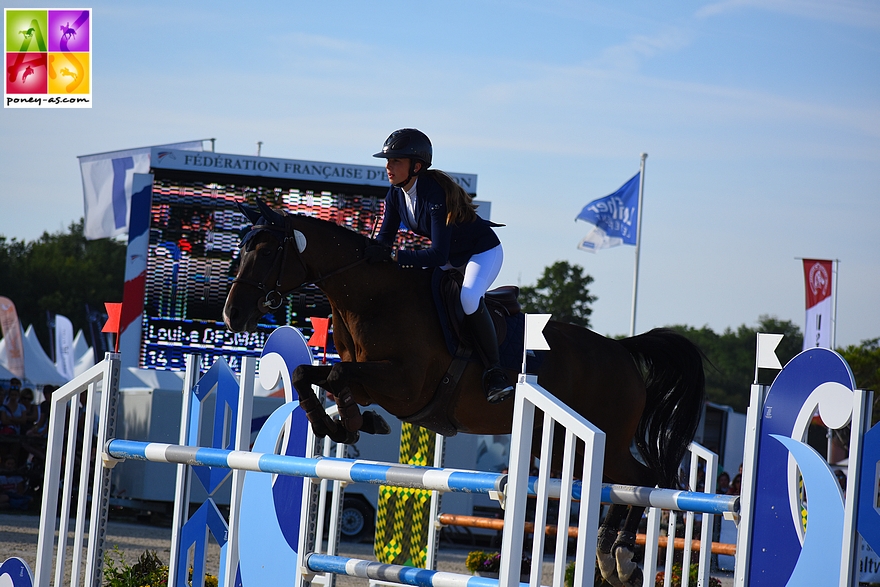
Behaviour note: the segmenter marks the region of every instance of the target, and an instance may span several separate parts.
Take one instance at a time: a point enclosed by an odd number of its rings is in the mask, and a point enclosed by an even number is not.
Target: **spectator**
[[[8,507],[19,510],[27,510],[32,500],[31,496],[26,495],[27,485],[25,478],[21,473],[18,468],[17,462],[14,457],[7,457],[3,462],[3,467],[0,471],[0,508],[4,507]]]
[[[12,386],[8,392],[6,402],[0,408],[0,435],[20,435],[22,425],[27,423],[26,407],[20,401],[21,392],[19,386]]]
[[[843,470],[837,468],[834,472],[836,478],[842,490],[845,494],[847,483],[847,477]]]
[[[35,424],[28,430],[27,435],[45,438],[48,434],[48,427],[51,405],[51,396],[58,386],[50,385],[46,385],[43,389],[44,400],[36,407],[36,411],[37,415]]]
[[[3,390],[3,394],[2,401],[0,401],[0,405],[5,405],[8,400],[8,392],[14,389],[17,390],[21,390],[21,380],[15,377],[13,377],[10,381],[8,390]]]
[[[21,392],[20,403],[25,409],[25,421],[21,426],[21,433],[26,434],[32,427],[37,418],[37,407],[33,404],[34,398],[34,391],[30,388],[24,388]]]
[[[730,488],[728,492],[729,495],[740,495],[741,490],[742,474],[737,474],[733,479],[730,484]]]
[[[719,475],[717,479],[717,493],[722,494],[728,494],[730,490],[730,477],[728,473],[723,470]]]

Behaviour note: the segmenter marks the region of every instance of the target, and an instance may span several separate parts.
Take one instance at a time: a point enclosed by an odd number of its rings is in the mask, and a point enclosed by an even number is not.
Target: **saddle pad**
[[[460,287],[463,277],[460,273],[453,271],[447,271],[437,268],[432,275],[432,294],[446,345],[451,355],[455,356],[459,344],[473,348],[463,324],[464,315],[460,301]],[[507,321],[510,317],[508,308],[503,304],[486,297],[487,308],[495,326],[496,334],[500,346],[507,338]],[[469,360],[473,362],[479,362],[478,355],[473,355]]]

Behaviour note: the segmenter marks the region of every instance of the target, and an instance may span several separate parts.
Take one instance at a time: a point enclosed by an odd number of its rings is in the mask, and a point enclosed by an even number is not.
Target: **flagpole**
[[[640,249],[641,240],[640,236],[641,230],[643,211],[642,200],[643,202],[644,180],[645,163],[648,153],[642,153],[640,164],[639,197],[638,206],[635,259],[631,320],[629,336],[635,336],[635,331],[638,284]]]
[[[831,349],[834,350],[836,346],[837,307],[838,297],[839,275],[839,266],[840,260],[836,258],[833,262],[833,267],[834,269],[832,273],[833,281],[833,300],[832,309],[831,332]]]

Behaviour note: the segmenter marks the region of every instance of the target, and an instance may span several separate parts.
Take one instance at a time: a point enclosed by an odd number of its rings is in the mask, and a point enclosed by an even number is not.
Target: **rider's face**
[[[391,184],[396,185],[406,180],[409,172],[411,161],[409,158],[390,158],[386,160],[386,169],[389,180]],[[406,189],[410,188],[415,178],[414,177],[403,187]]]

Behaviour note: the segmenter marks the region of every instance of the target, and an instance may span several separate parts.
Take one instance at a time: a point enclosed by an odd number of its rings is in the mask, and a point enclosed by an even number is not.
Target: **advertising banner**
[[[826,260],[804,259],[803,264],[805,281],[806,303],[806,324],[804,332],[804,350],[816,347],[831,348],[832,314],[832,261]]]

